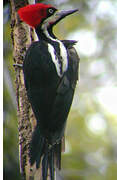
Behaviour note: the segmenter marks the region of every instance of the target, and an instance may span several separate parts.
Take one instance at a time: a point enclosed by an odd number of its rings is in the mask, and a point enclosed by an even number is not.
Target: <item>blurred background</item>
[[[59,179],[70,180],[117,180],[117,0],[60,0],[46,1],[48,0],[42,2],[50,3],[61,9],[66,9],[79,8],[79,12],[66,18],[57,25],[54,30],[59,39],[73,39],[78,41],[76,46],[80,59],[80,78],[76,90],[74,99],[68,120],[66,131],[66,150],[62,157],[62,170]],[[12,51],[12,45],[10,35],[10,7],[8,1],[4,1],[4,180],[20,180],[18,157],[18,132],[16,103],[15,92],[15,74],[13,66]]]

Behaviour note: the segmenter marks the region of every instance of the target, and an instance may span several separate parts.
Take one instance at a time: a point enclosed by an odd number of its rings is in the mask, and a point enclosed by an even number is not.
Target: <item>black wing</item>
[[[57,140],[59,141],[64,134],[64,130],[65,128],[66,122],[68,115],[72,102],[74,94],[74,92],[78,78],[79,68],[79,58],[75,49],[76,48],[72,48],[74,47],[70,48],[72,47],[68,48],[68,55],[69,63],[69,67],[67,71],[64,75],[57,89],[56,94],[56,95],[52,109],[50,119],[50,124],[54,125],[51,127],[50,128],[51,135],[50,140],[51,142],[55,142]]]

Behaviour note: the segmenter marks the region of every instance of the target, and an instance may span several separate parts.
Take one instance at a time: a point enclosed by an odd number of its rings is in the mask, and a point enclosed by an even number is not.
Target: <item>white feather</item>
[[[67,51],[64,45],[61,41],[57,39],[53,39],[49,34],[47,30],[45,28],[44,32],[46,36],[47,37],[53,41],[55,41],[59,43],[60,49],[60,55],[62,58],[62,71],[63,73],[66,72],[66,71],[68,67],[68,62]],[[58,75],[61,76],[60,73],[60,65],[57,60],[56,61],[57,57],[55,56],[55,52],[54,54],[55,50],[54,47],[50,44],[48,44],[48,49],[52,57],[52,59],[56,67]],[[59,66],[57,65],[59,64]]]
[[[60,76],[62,76],[60,70],[60,65],[58,60],[55,54],[55,50],[53,46],[52,45],[48,43],[48,50],[52,58],[52,60],[55,65],[58,76],[62,77]]]

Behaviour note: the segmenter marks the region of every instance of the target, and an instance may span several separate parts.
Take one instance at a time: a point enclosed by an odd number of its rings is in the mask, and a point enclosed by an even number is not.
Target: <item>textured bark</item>
[[[24,6],[28,4],[28,0],[10,0],[11,6],[11,35],[13,47],[13,58],[15,65],[14,64],[16,75],[16,95],[17,103],[18,119],[19,139],[19,151],[20,169],[23,179],[30,180],[37,180],[41,179],[41,176],[40,169],[38,170],[35,169],[35,166],[31,167],[30,168],[29,157],[29,145],[33,130],[36,124],[36,121],[30,105],[27,98],[26,91],[24,85],[24,80],[22,68],[16,65],[18,64],[22,64],[27,49],[31,43],[35,38],[35,33],[31,28],[30,30],[29,26],[20,21],[19,17],[18,16],[17,11],[19,8]]]

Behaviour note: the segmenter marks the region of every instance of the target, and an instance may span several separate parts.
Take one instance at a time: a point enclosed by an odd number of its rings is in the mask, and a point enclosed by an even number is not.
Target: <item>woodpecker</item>
[[[59,10],[51,5],[36,3],[38,4],[28,5],[19,9],[18,12],[20,19],[35,29],[36,33],[38,37],[38,41],[33,42],[27,51],[23,64],[24,80],[28,98],[36,118],[37,125],[33,133],[32,138],[30,145],[30,163],[32,166],[35,162],[37,170],[40,166],[41,161],[42,163],[42,174],[43,180],[47,180],[48,171],[49,169],[51,180],[55,180],[55,167],[61,170],[61,149],[62,139],[64,135],[68,114],[71,106],[78,77],[79,58],[77,53],[73,45],[75,45],[77,41],[71,40],[60,40],[54,35],[53,31],[53,27],[61,20],[65,17],[78,11],[78,9],[65,11],[63,10]]]

